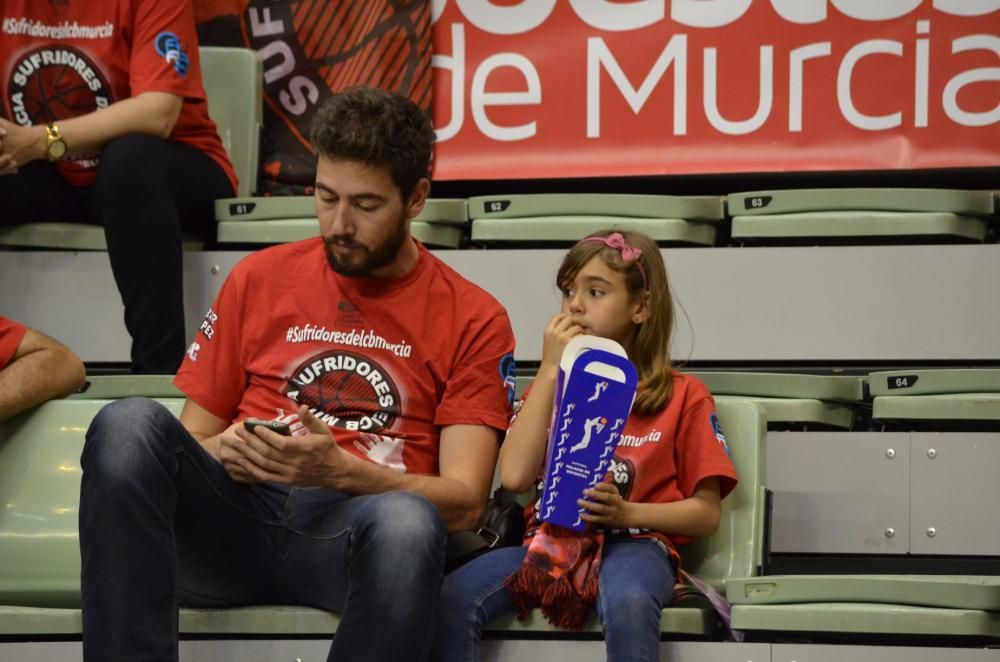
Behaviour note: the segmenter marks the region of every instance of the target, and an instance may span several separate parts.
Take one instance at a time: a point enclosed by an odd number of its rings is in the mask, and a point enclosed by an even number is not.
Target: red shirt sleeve
[[[190,99],[204,99],[205,95],[201,79],[197,37],[191,3],[187,0],[139,0],[135,6],[131,38],[131,52],[129,66],[129,78],[132,97],[149,91],[168,92]]]
[[[510,417],[514,385],[513,333],[507,314],[500,309],[496,314],[490,314],[480,329],[472,329],[467,333],[473,340],[464,347],[452,373],[447,380],[443,396],[435,414],[435,425],[442,426],[456,424],[481,424],[503,431],[507,429]]]
[[[215,302],[208,311],[187,353],[174,381],[175,385],[196,403],[214,415],[229,421],[234,421],[243,394],[250,380],[245,368],[242,343],[245,299],[242,272],[237,266],[226,280]]]
[[[25,326],[3,317],[0,317],[0,369],[4,368],[11,362],[27,330]]]
[[[677,468],[678,486],[684,497],[688,498],[693,495],[698,482],[706,478],[715,477],[720,478],[720,497],[724,497],[736,487],[737,475],[729,456],[729,452],[715,408],[714,400],[709,395],[700,398],[683,413],[679,422],[675,448]]]

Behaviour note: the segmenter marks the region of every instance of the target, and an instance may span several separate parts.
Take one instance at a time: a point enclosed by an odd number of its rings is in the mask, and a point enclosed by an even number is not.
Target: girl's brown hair
[[[587,237],[604,238],[618,231],[628,245],[642,251],[638,260],[624,261],[619,251],[599,241],[584,241],[575,245],[566,255],[557,273],[556,284],[562,291],[569,287],[581,269],[595,256],[599,256],[608,267],[624,276],[629,295],[635,302],[645,296],[649,314],[645,322],[640,325],[631,347],[626,348],[639,374],[639,386],[632,412],[643,417],[659,412],[671,398],[673,382],[669,346],[674,320],[673,302],[661,253],[656,243],[645,234],[626,230],[604,229]],[[645,272],[648,289],[644,287],[643,276],[639,263]]]

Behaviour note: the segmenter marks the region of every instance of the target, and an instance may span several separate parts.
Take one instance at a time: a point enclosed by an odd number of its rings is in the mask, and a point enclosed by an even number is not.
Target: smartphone
[[[259,426],[270,430],[278,434],[287,436],[292,433],[288,424],[280,421],[266,420],[254,418],[246,418],[243,423],[246,430],[250,432],[254,432],[255,428]]]

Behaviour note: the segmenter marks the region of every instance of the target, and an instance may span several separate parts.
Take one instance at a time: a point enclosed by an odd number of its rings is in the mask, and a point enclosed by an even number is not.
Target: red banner
[[[432,3],[434,115],[439,134],[434,177],[438,180],[615,176],[668,174],[936,168],[1000,166],[1000,0],[436,0]]]

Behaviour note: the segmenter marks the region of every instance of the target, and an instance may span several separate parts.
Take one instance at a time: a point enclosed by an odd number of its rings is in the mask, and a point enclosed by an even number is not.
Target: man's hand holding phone
[[[232,429],[242,444],[232,449],[240,456],[233,458],[235,465],[250,479],[241,482],[275,482],[295,486],[322,486],[335,487],[339,476],[346,474],[351,461],[361,461],[338,447],[329,426],[312,415],[305,405],[298,410],[298,418],[307,430],[306,434],[291,435],[291,430],[287,423],[250,419]],[[235,480],[239,479],[230,471]]]

